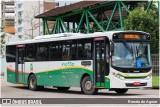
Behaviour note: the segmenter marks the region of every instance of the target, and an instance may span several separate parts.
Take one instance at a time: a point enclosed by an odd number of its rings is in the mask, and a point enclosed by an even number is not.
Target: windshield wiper
[[[143,46],[144,41],[142,41],[139,46],[137,51],[138,53],[141,47],[142,46]]]
[[[133,54],[133,51],[124,40],[123,43],[127,49],[128,49],[131,54]]]

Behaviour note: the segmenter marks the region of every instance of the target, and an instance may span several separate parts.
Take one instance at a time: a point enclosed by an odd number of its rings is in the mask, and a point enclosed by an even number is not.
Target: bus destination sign
[[[126,39],[134,39],[139,40],[140,39],[140,35],[136,34],[124,34],[123,38]]]
[[[150,40],[150,35],[144,34],[130,33],[116,33],[118,34],[114,34],[113,37],[114,40]]]

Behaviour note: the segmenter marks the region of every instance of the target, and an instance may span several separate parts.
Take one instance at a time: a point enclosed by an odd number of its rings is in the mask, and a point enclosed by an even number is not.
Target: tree
[[[0,39],[1,43],[0,45],[1,45],[0,51],[1,50],[0,56],[1,54],[2,58],[4,56],[5,44],[6,43],[5,38],[6,34],[4,32],[4,27],[1,27],[1,39],[0,37],[1,41]]]
[[[159,53],[159,19],[158,14],[155,13],[158,13],[156,8],[154,7],[156,6],[152,6],[150,10],[148,12],[143,10],[144,8],[139,7],[130,12],[128,16],[124,21],[124,25],[126,30],[133,30],[144,31],[150,33],[151,37],[151,53]]]
[[[24,21],[28,23],[30,27],[29,29],[24,29],[24,34],[28,36],[32,39],[34,38],[34,31],[39,27],[39,23],[36,21],[34,17],[36,17],[34,16],[38,14],[38,9],[36,7],[32,6],[32,10],[30,11],[26,11]]]

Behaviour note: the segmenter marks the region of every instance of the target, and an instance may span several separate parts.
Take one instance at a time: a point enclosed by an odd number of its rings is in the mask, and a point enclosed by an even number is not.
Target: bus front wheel
[[[90,77],[91,76],[87,76],[85,77],[84,77],[81,83],[81,89],[83,93],[89,95],[96,94],[98,90],[99,89],[94,88],[93,83]]]
[[[114,89],[117,94],[125,94],[128,90],[129,89]]]
[[[29,76],[29,80],[28,85],[30,90],[35,91],[40,90],[44,88],[44,86],[37,86],[37,80],[35,75],[33,74],[32,74]]]

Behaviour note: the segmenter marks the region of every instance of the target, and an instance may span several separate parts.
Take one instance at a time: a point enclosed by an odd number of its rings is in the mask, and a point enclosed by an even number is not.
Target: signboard
[[[93,41],[100,41],[105,40],[105,37],[98,37],[93,39],[95,40]]]
[[[16,45],[17,48],[21,48],[26,46],[25,45]]]

